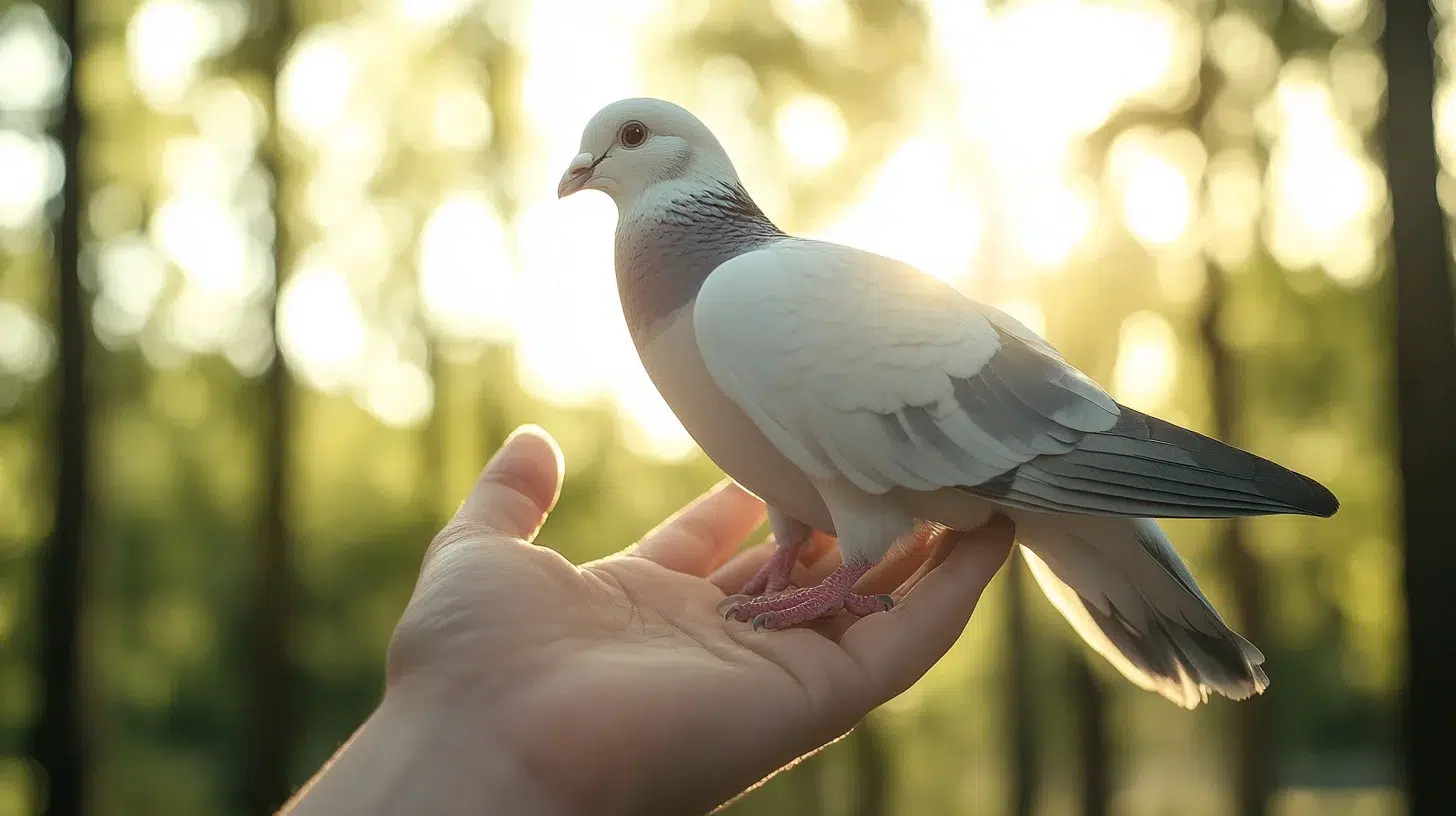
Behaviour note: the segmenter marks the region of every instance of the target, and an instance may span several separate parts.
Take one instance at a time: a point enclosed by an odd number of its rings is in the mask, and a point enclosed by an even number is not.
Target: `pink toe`
[[[848,611],[860,617],[887,610],[892,607],[893,603],[888,595],[869,596],[865,595],[851,594],[845,599],[844,606]]]
[[[797,550],[793,548],[778,548],[773,555],[740,590],[739,594],[757,596],[779,592],[789,585],[792,570],[797,560]]]
[[[763,597],[740,604],[732,609],[730,616],[741,621],[752,621],[754,628],[782,629],[822,617],[831,616],[845,609],[862,616],[888,608],[884,596],[866,596],[854,594],[851,590],[854,584],[870,567],[866,564],[843,565],[817,586],[790,592],[780,596],[768,598]]]

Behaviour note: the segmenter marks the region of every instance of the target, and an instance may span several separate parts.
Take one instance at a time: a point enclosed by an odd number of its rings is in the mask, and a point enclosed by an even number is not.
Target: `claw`
[[[754,630],[787,628],[820,618],[832,617],[842,609],[860,617],[894,607],[894,602],[889,595],[864,596],[851,592],[855,581],[869,570],[870,563],[843,564],[819,585],[773,597],[761,597],[737,603],[736,598],[725,599],[719,610],[733,602],[724,617],[750,622]]]
[[[752,599],[748,595],[736,594],[725,598],[716,605],[716,612],[726,620],[731,618],[734,611],[738,606]]]
[[[861,617],[892,609],[895,603],[891,596],[883,594],[871,596],[856,596],[852,595],[846,599],[845,608],[854,614]]]

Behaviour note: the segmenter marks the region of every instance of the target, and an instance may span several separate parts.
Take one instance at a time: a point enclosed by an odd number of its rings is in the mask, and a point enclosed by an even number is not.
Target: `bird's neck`
[[[717,266],[736,256],[785,237],[736,182],[729,184],[682,186],[657,185],[662,188],[643,195],[629,207],[620,210],[615,243],[616,274],[626,322],[639,350],[678,310],[692,302],[705,279]]]

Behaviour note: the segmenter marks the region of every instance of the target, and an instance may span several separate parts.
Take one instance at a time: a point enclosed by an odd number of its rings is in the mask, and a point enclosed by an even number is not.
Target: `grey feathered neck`
[[[634,213],[620,222],[616,233],[615,262],[618,285],[627,325],[639,350],[666,317],[692,301],[704,281],[717,266],[734,257],[785,237],[785,233],[771,222],[740,184],[719,183]]]

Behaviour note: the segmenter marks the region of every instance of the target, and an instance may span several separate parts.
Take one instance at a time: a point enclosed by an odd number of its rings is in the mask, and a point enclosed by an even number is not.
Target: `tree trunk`
[[[1243,408],[1242,392],[1234,358],[1220,332],[1230,286],[1225,270],[1204,250],[1205,288],[1199,323],[1200,336],[1209,370],[1209,383],[1214,435],[1225,443],[1236,444],[1239,418]],[[1234,782],[1237,812],[1246,816],[1261,816],[1267,813],[1276,783],[1273,762],[1271,719],[1273,715],[1268,697],[1255,696],[1234,706]],[[1261,568],[1246,542],[1247,520],[1238,518],[1219,521],[1218,552],[1224,574],[1229,578],[1238,614],[1240,634],[1256,645],[1266,644],[1265,605]],[[1190,113],[1190,124],[1203,140],[1210,155],[1222,146],[1210,138],[1207,115],[1221,77],[1208,52],[1210,47],[1205,42],[1198,100]],[[1210,13],[1218,13],[1217,3]]]
[[[1083,650],[1072,656],[1073,683],[1079,727],[1080,748],[1082,761],[1081,778],[1081,813],[1085,816],[1109,816],[1111,797],[1110,742],[1107,723],[1106,694],[1090,666],[1088,656]]]
[[[855,816],[884,816],[889,809],[890,781],[890,758],[886,749],[884,731],[872,716],[868,716],[857,725],[849,738],[852,743],[854,776],[852,782],[855,788],[851,813]]]
[[[1456,549],[1450,545],[1456,522],[1456,420],[1456,324],[1445,220],[1436,196],[1437,163],[1432,106],[1435,87],[1431,8],[1425,0],[1388,1],[1382,47],[1388,73],[1388,108],[1382,133],[1393,207],[1395,391],[1399,459],[1403,484],[1404,586],[1407,609],[1407,678],[1402,710],[1407,800],[1412,815],[1456,813],[1456,794],[1445,759],[1450,740],[1449,725],[1456,717],[1444,670],[1456,648],[1451,622],[1456,619],[1456,595],[1448,585],[1456,570]]]
[[[800,816],[819,816],[824,812],[820,782],[820,765],[822,761],[823,751],[800,762],[789,771],[789,779],[792,784],[791,797],[794,803],[792,812]]]
[[[1275,782],[1272,761],[1269,701],[1265,696],[1255,696],[1234,706],[1235,778],[1237,812],[1246,816],[1258,816],[1267,813]],[[1215,435],[1224,442],[1234,443],[1237,418],[1241,409],[1241,391],[1231,355],[1219,332],[1228,286],[1226,276],[1216,263],[1206,259],[1206,287],[1200,329],[1205,353],[1208,360]],[[1225,574],[1229,576],[1239,614],[1239,632],[1255,645],[1266,643],[1264,592],[1259,563],[1246,546],[1246,520],[1230,519],[1220,522],[1219,552]]]
[[[54,429],[56,450],[54,513],[51,539],[40,554],[38,572],[39,665],[42,701],[31,744],[46,777],[43,812],[55,816],[78,816],[86,811],[89,763],[85,731],[86,699],[82,653],[87,567],[86,534],[89,499],[90,446],[86,394],[86,359],[89,334],[79,270],[82,198],[85,170],[81,153],[83,123],[75,72],[83,50],[78,0],[64,0],[58,28],[71,56],[58,135],[65,163],[62,208],[56,235],[56,327],[58,339],[57,398]]]
[[[270,124],[271,136],[263,148],[261,159],[273,182],[272,208],[275,224],[273,263],[275,272],[273,309],[275,355],[262,380],[263,420],[261,424],[263,493],[259,519],[260,538],[253,596],[255,634],[251,714],[250,773],[247,778],[248,813],[272,815],[290,794],[289,765],[298,729],[290,648],[293,627],[294,591],[291,574],[292,534],[288,509],[292,460],[293,404],[288,370],[280,347],[277,303],[289,262],[287,222],[281,207],[284,167],[281,127],[275,97]],[[282,67],[291,34],[290,3],[281,0],[274,5],[272,24],[264,35],[271,44],[270,75],[276,79]]]
[[[1008,689],[1010,719],[1007,724],[1010,731],[1008,743],[1012,746],[1011,791],[1011,812],[1016,816],[1031,816],[1040,782],[1037,764],[1038,752],[1028,621],[1026,609],[1024,585],[1027,573],[1021,558],[1013,558],[1007,582],[1007,608],[1009,662]]]
[[[290,565],[292,545],[287,506],[289,492],[291,409],[287,371],[279,351],[263,380],[264,420],[262,424],[264,492],[259,521],[260,539],[254,591],[256,639],[254,661],[251,758],[249,813],[272,814],[289,797],[288,763],[295,740],[296,725],[293,701],[293,674],[289,652],[294,602]]]

